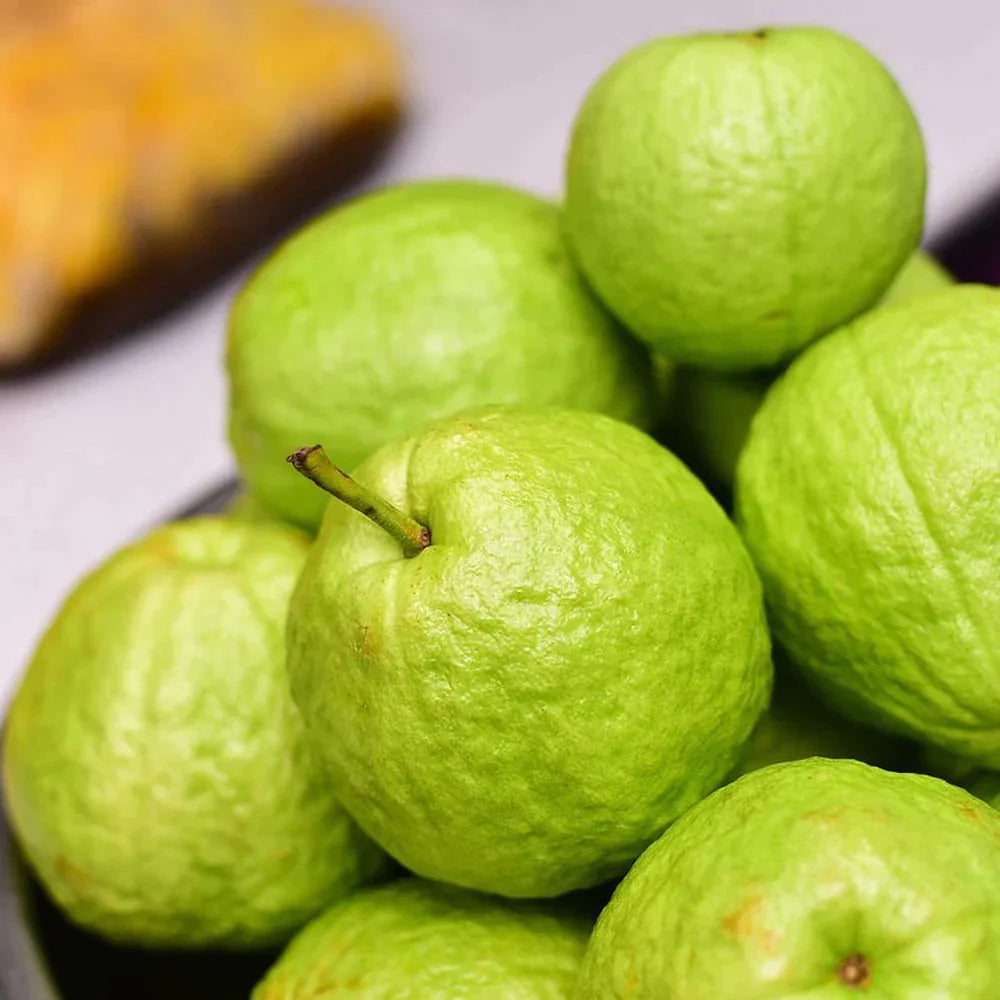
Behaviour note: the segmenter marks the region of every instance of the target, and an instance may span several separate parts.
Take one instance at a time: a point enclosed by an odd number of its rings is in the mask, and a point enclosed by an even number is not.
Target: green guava
[[[995,808],[1000,807],[1000,774],[996,771],[985,771],[970,777],[968,787],[971,792]]]
[[[1000,771],[992,770],[966,758],[946,752],[934,747],[924,747],[918,762],[921,773],[932,774],[968,790],[994,807],[1000,810]]]
[[[776,678],[770,705],[759,721],[736,766],[730,776],[730,780],[771,764],[813,757],[848,758],[897,770],[907,763],[911,749],[905,742],[834,713],[810,691],[775,651]]]
[[[282,459],[301,444],[322,440],[349,470],[381,445],[470,406],[489,404],[561,405],[596,410],[646,426],[652,421],[653,391],[649,354],[620,328],[591,293],[572,264],[562,239],[559,209],[548,201],[495,183],[463,181],[421,181],[378,192],[331,211],[294,236],[257,271],[237,299],[231,318],[227,356],[230,391],[230,438],[249,491],[274,512],[305,527],[317,527],[324,505],[320,495],[288,471]]]
[[[878,304],[880,306],[895,304],[944,290],[955,284],[955,278],[933,257],[924,250],[916,250],[900,270]]]
[[[1000,952],[994,946],[1000,926],[1000,814],[967,793],[933,777],[895,774],[852,761],[812,758],[758,770],[719,790],[689,811],[645,852],[622,883],[596,925],[583,965],[575,1000],[845,1000],[853,996],[889,1000],[994,1000],[1000,977]]]
[[[591,88],[575,121],[567,157],[565,228],[577,262],[603,301],[632,331],[668,357],[697,366],[732,371],[772,366],[875,303],[920,241],[925,188],[924,150],[919,128],[908,103],[885,68],[860,45],[826,28],[799,27],[726,34],[702,34],[655,39],[625,54]]]
[[[663,440],[720,494],[726,496],[731,493],[738,457],[745,443],[753,416],[759,408],[769,387],[780,374],[780,370],[730,374],[682,366],[674,371],[669,381],[662,379]],[[950,286],[955,281],[936,261],[923,251],[917,251],[907,261],[880,302],[880,306],[934,293]]]
[[[595,413],[549,409],[531,411],[500,408],[461,415],[379,451],[356,471],[359,488],[311,447],[293,457],[300,466],[316,457],[321,466],[306,472],[339,495],[356,490],[350,501],[387,525],[384,531],[342,503],[332,502],[290,604],[288,662],[293,696],[329,769],[337,795],[364,829],[407,867],[424,876],[510,897],[552,896],[614,878],[677,816],[718,784],[728,774],[769,697],[771,665],[758,581],[733,525],[683,463],[636,428]],[[347,487],[325,481],[335,473]]]
[[[333,906],[300,932],[252,994],[252,1000],[486,1000],[570,1000],[593,921],[558,905],[502,900],[416,879],[407,879],[373,889],[363,890]]]
[[[386,860],[333,799],[286,686],[283,633],[288,600],[306,554],[307,538],[288,528],[217,518],[196,519],[165,526],[121,551],[78,584],[48,629],[21,684],[7,720],[2,768],[8,814],[28,859],[49,894],[74,922],[116,941],[152,947],[246,949],[282,943],[314,914],[378,872]]]
[[[225,513],[232,518],[253,522],[276,522],[281,523],[279,517],[275,514],[253,495],[245,490],[241,490],[234,498],[226,508]]]
[[[827,698],[843,712],[988,766],[1000,767],[1000,552],[995,533],[1000,495],[1000,290],[958,285],[944,292],[880,309],[823,340],[797,359],[766,396],[738,465],[736,503],[739,522],[762,577],[775,639]]]
[[[658,436],[687,463],[724,502],[730,499],[738,458],[746,442],[752,420],[771,386],[780,375],[781,370],[739,373],[725,373],[685,366],[677,366],[664,399],[664,421]]]

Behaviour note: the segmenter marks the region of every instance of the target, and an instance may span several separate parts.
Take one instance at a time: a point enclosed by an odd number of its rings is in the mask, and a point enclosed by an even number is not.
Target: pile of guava
[[[561,203],[488,181],[427,179],[366,195],[315,220],[274,252],[237,295],[228,329],[229,433],[246,492],[229,513],[167,524],[120,550],[76,585],[41,640],[8,715],[2,756],[6,811],[36,877],[70,921],[125,948],[274,952],[255,1000],[994,1000],[1000,993],[1000,760],[1000,290],[956,283],[920,249],[927,169],[919,126],[895,80],[869,51],[831,30],[800,27],[655,39],[622,56],[589,89],[570,134]]]

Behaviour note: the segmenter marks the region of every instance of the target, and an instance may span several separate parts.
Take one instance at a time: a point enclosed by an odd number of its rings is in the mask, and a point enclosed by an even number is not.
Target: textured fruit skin
[[[749,432],[751,422],[770,386],[781,372],[770,371],[732,374],[685,367],[674,371],[672,380],[664,383],[663,408],[666,413],[664,439],[668,445],[676,445],[679,454],[722,495],[731,495],[737,462]],[[879,302],[879,306],[900,302],[941,291],[954,283],[952,276],[927,253],[918,250],[909,258]]]
[[[769,696],[771,664],[758,582],[734,528],[697,480],[671,454],[631,426],[585,411],[494,409],[452,418],[416,437],[383,448],[357,470],[357,478],[430,528],[432,546],[408,560],[390,536],[350,509],[332,502],[290,604],[288,662],[293,695],[332,775],[335,791],[363,828],[407,867],[424,876],[506,896],[551,896],[616,877],[669,822],[719,783],[732,766]]]
[[[879,310],[825,339],[800,357],[772,389],[754,420],[737,472],[737,516],[762,577],[776,640],[839,709],[987,765],[1000,766],[1000,553],[995,532],[1000,491],[1000,290],[958,285],[946,291]]]
[[[1000,954],[993,945],[1000,926],[1000,814],[960,789],[923,775],[889,773],[855,762],[813,758],[759,770],[720,790],[693,808],[639,859],[599,919],[585,959],[575,1000],[846,1000],[852,996],[890,1000],[994,1000],[1000,978]],[[868,983],[849,986],[838,971],[853,956],[864,957]]]
[[[772,764],[812,757],[846,758],[898,770],[910,762],[912,747],[900,740],[834,713],[813,694],[781,659],[780,652],[775,650],[775,661],[777,669],[774,689],[768,709],[761,717],[736,766],[730,776],[730,780]]]
[[[376,889],[364,890],[335,905],[302,930],[253,993],[252,1000],[496,1000],[569,1000],[592,925],[590,920],[560,907],[487,898],[452,887],[408,878]]]
[[[324,507],[322,494],[283,465],[283,457],[299,446],[322,441],[341,466],[350,470],[381,445],[470,406],[497,404],[563,405],[599,411],[646,426],[652,418],[653,390],[648,354],[606,312],[574,269],[562,238],[558,208],[546,201],[498,184],[463,181],[417,182],[375,193],[328,213],[292,238],[259,269],[239,296],[231,318],[227,359],[230,387],[230,437],[242,474],[255,496],[283,517],[307,527],[317,527]]]
[[[725,35],[693,35],[656,39],[629,52],[602,76],[587,95],[573,128],[566,168],[566,232],[580,266],[604,302],[632,330],[655,349],[683,362],[726,371],[771,366],[876,302],[920,239],[926,169],[921,135],[909,105],[883,66],[858,44],[826,28],[793,28]]]
[[[282,943],[320,908],[351,890],[383,866],[384,857],[332,798],[289,694],[283,660],[283,626],[288,600],[308,544],[296,530],[207,517],[166,526],[114,556],[78,585],[45,634],[16,696],[7,722],[4,752],[4,788],[9,815],[32,865],[49,893],[73,921],[117,941],[147,946],[248,948]]]

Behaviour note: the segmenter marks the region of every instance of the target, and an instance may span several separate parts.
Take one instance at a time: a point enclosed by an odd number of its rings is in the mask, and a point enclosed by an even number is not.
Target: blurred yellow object
[[[398,118],[401,86],[398,54],[390,37],[367,17],[306,0],[0,0],[0,368],[40,361],[59,347],[119,325],[152,303],[159,307],[214,264],[233,259],[320,196],[370,154]]]

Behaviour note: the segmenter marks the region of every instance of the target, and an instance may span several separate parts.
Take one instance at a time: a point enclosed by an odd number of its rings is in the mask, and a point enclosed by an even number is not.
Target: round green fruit
[[[775,371],[729,374],[684,366],[673,371],[671,379],[662,381],[661,401],[665,412],[663,438],[721,495],[731,494],[737,461],[746,441],[752,419],[768,390],[780,373]],[[911,256],[881,300],[879,306],[905,301],[945,289],[955,282],[950,274],[925,252],[917,251]],[[657,371],[667,366],[656,357]]]
[[[291,529],[207,517],[169,525],[119,552],[76,587],[43,638],[9,712],[4,745],[4,789],[10,818],[32,866],[48,892],[74,922],[117,941],[142,946],[252,948],[282,943],[315,913],[376,873],[385,859],[332,798],[286,686],[283,629],[288,600],[306,554],[307,539]]]
[[[256,523],[262,522],[273,523],[281,523],[275,514],[254,496],[244,490],[240,490],[226,508],[225,512],[228,516],[238,520]]]
[[[626,335],[592,295],[572,265],[562,239],[558,208],[545,200],[497,184],[462,181],[416,182],[375,193],[328,213],[288,241],[256,273],[239,296],[231,318],[227,360],[230,388],[230,439],[251,493],[280,516],[309,528],[318,525],[324,505],[321,495],[289,472],[282,459],[297,446],[322,440],[349,470],[383,444],[467,407],[488,404],[562,405],[595,410],[644,425],[651,420],[653,401],[651,366],[646,351]]]
[[[619,876],[650,841],[727,775],[768,699],[772,670],[758,582],[732,523],[680,461],[639,430],[604,416],[581,411],[496,409],[465,414],[379,451],[356,471],[358,480],[395,509],[399,541],[343,504],[331,503],[289,608],[289,669],[293,694],[333,779],[334,790],[364,829],[406,866],[421,875],[507,896],[552,896]]]
[[[604,302],[632,330],[656,349],[679,361],[724,371],[772,366],[875,303],[920,239],[925,187],[924,151],[920,132],[909,105],[884,67],[860,45],[830,30],[806,27],[717,35],[704,34],[656,39],[626,54],[595,83],[580,110],[571,137],[566,170],[566,232],[580,266]]]
[[[1000,500],[1000,290],[959,285],[941,293],[881,309],[830,336],[797,359],[769,393],[755,420],[737,472],[737,512],[745,537],[762,577],[776,640],[840,711],[990,766],[1000,766],[1000,552],[995,533]]]
[[[575,1000],[721,1000],[791,1000],[877,997],[886,1000],[993,1000],[1000,977],[1000,953],[991,945],[1000,930],[1000,814],[967,793],[929,776],[890,773],[855,762],[815,758],[758,770],[714,793],[681,818],[639,859],[600,918],[585,957]]]
[[[774,690],[768,710],[761,717],[732,774],[731,779],[772,764],[813,757],[846,758],[895,769],[906,763],[909,749],[904,742],[836,714],[826,706],[786,667],[777,671]]]
[[[956,280],[939,262],[924,250],[916,250],[900,270],[878,304],[882,306],[907,301],[950,288]]]
[[[456,888],[408,878],[379,888],[364,890],[335,905],[302,930],[254,992],[252,1000],[471,1000],[569,1000],[592,925],[590,920],[571,913],[567,908],[483,897]]]
[[[753,418],[780,372],[723,373],[685,366],[676,367],[664,401],[665,416],[660,436],[703,480],[718,497],[728,500],[732,491],[737,462],[745,444]]]

